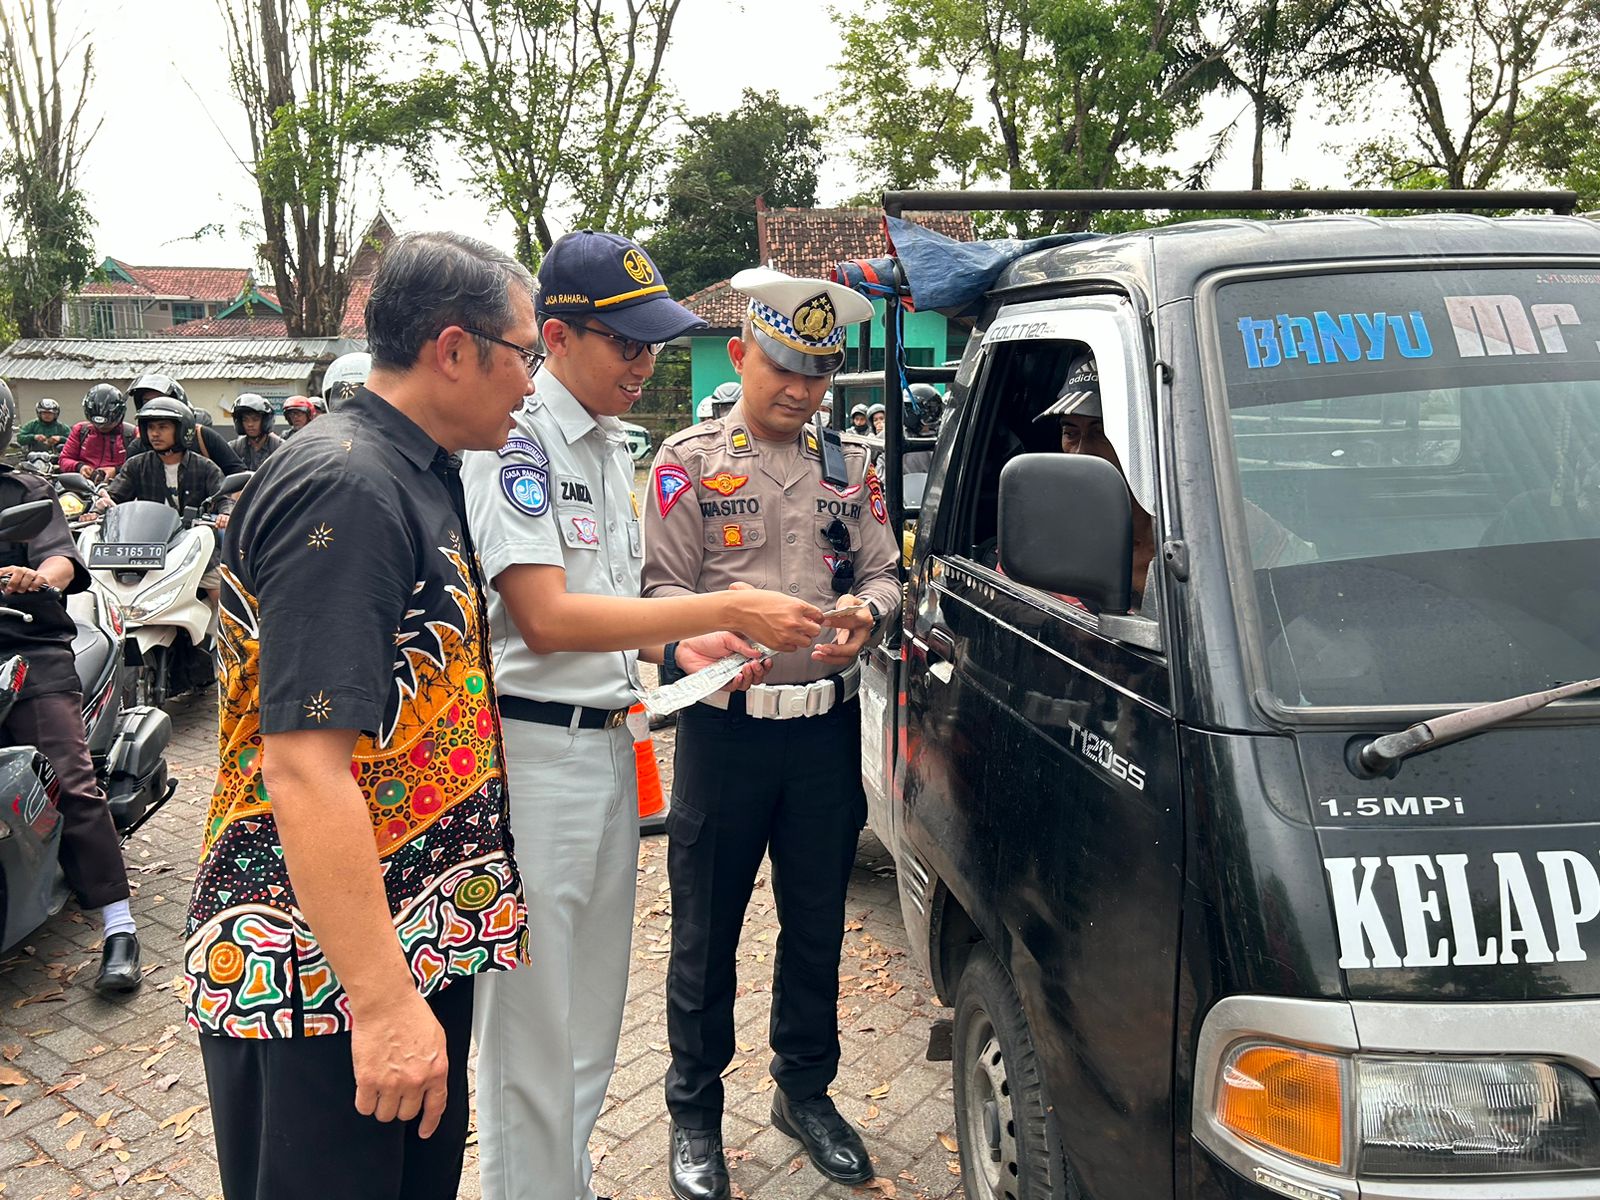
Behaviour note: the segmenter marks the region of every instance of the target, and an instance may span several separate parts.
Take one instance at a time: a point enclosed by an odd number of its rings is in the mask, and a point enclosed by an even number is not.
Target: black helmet
[[[149,444],[147,428],[150,421],[165,420],[176,422],[178,426],[177,447],[187,449],[193,445],[195,436],[195,418],[193,412],[186,403],[167,396],[158,396],[150,399],[137,411],[136,420],[140,435]]]
[[[163,396],[175,399],[187,405],[187,399],[185,391],[177,381],[166,375],[158,373],[146,373],[135,379],[129,389],[130,396],[139,391],[152,390]],[[141,401],[135,396],[135,410],[139,409]]]
[[[113,423],[120,424],[125,418],[127,402],[123,392],[114,385],[102,382],[90,388],[83,398],[83,407],[85,418],[97,426],[107,426]]]
[[[272,403],[257,393],[246,393],[239,396],[234,405],[232,412],[232,419],[236,432],[241,435],[245,434],[243,418],[246,414],[253,413],[262,416],[261,434],[271,433],[275,415]]]
[[[11,389],[5,381],[0,380],[0,447],[9,445],[15,425],[16,417],[16,405]]]
[[[926,383],[911,384],[904,398],[903,411],[903,425],[907,432],[916,432],[921,426],[938,426],[942,413],[942,400],[936,388]]]
[[[209,410],[202,408],[193,408],[192,410],[196,426],[212,426],[214,422],[213,417]]]
[[[45,413],[49,413],[52,420],[60,414],[60,404],[52,398],[45,398],[40,400],[36,406],[36,415],[41,419],[45,418]]]

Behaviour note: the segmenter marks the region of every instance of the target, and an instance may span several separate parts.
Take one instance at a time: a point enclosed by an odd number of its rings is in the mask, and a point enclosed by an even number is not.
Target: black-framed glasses
[[[542,351],[534,350],[516,343],[471,327],[461,326],[464,331],[474,336],[514,350],[523,357],[526,368],[531,377],[548,357]]]
[[[572,324],[574,329],[606,338],[618,344],[624,361],[633,361],[648,349],[652,357],[658,357],[667,344],[666,342],[643,342],[583,324]]]
[[[820,531],[838,556],[832,564],[830,584],[834,595],[844,595],[853,587],[855,580],[853,561],[846,556],[853,549],[849,530],[840,519],[835,518]]]

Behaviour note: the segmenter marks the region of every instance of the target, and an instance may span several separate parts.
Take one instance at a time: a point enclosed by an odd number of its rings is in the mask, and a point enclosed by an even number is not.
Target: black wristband
[[[673,641],[665,644],[661,672],[661,677],[663,684],[674,682],[684,677],[686,673],[676,664],[676,652],[679,645],[679,641]]]

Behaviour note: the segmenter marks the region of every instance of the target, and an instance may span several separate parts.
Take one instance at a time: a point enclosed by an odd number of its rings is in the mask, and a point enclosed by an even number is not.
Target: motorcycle
[[[88,591],[67,597],[67,608],[77,627],[72,646],[82,694],[86,739],[98,779],[123,842],[175,794],[177,782],[169,779],[164,755],[172,734],[168,714],[150,707],[123,709],[121,703],[123,627],[116,605]],[[59,785],[48,759],[31,745],[0,747],[0,797],[12,797],[9,807],[0,801],[0,953],[61,910],[69,894],[58,861],[62,819],[58,810]],[[0,541],[25,541],[38,534],[50,520],[51,501],[37,501],[7,509],[0,517]],[[24,656],[14,655],[0,661],[0,724],[19,697],[28,669]],[[0,603],[0,622],[33,619],[27,612]]]
[[[198,586],[218,548],[214,511],[217,504],[243,487],[250,473],[227,476],[219,492],[197,509],[180,514],[169,505],[133,499],[110,508],[98,519],[83,524],[78,546],[91,572],[94,591],[119,606],[131,641],[128,657],[133,670],[129,694],[135,704],[161,708],[185,677],[210,679],[215,611]],[[203,658],[204,668],[193,665]]]

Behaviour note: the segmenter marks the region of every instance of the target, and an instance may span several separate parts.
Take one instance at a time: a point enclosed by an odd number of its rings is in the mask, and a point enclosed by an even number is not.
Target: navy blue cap
[[[593,315],[622,337],[648,343],[665,342],[708,324],[672,299],[664,279],[646,252],[631,240],[609,233],[581,229],[562,236],[546,253],[538,274],[540,289],[539,314],[560,318]]]

